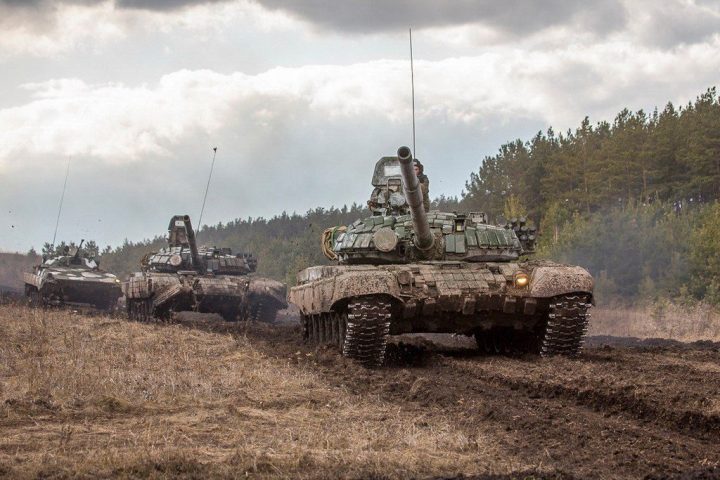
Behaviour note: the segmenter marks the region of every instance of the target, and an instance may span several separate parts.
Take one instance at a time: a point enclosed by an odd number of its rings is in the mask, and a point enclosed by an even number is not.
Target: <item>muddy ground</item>
[[[720,344],[709,342],[683,343],[674,341],[592,336],[579,359],[481,356],[467,339],[448,337],[397,337],[390,347],[387,367],[369,371],[340,356],[333,347],[311,348],[300,340],[300,327],[290,321],[279,325],[227,323],[212,315],[183,317],[179,325],[132,326],[160,338],[171,332],[176,344],[189,335],[188,349],[202,340],[204,352],[216,341],[228,342],[227,353],[218,354],[218,365],[226,366],[231,357],[241,373],[236,385],[224,379],[226,389],[215,387],[213,401],[198,400],[204,393],[192,386],[172,414],[186,438],[194,436],[197,423],[180,420],[177,412],[195,408],[208,409],[212,429],[204,424],[205,439],[184,454],[192,466],[172,460],[132,460],[132,467],[119,466],[114,461],[77,465],[62,460],[89,446],[67,442],[48,471],[34,463],[46,461],[34,449],[42,449],[43,429],[58,428],[78,419],[99,440],[105,433],[93,430],[93,415],[54,418],[51,408],[40,416],[18,414],[22,390],[13,383],[13,371],[5,370],[5,413],[0,428],[15,441],[0,440],[0,472],[12,476],[39,476],[62,477],[107,475],[202,478],[206,476],[288,478],[720,478]],[[255,421],[265,426],[253,437],[265,454],[272,442],[271,469],[254,469],[243,463],[248,452],[231,454],[217,449],[213,434],[224,429],[248,431]],[[123,407],[103,411],[103,427],[121,439],[139,437],[151,420],[131,420],[136,401],[132,390],[113,393]],[[250,375],[258,388],[245,394],[247,404],[238,405],[238,391]],[[182,363],[182,376],[191,368],[205,369],[201,376],[212,376],[215,368],[209,359],[200,367]],[[126,440],[112,441],[114,458],[123,458]],[[295,456],[292,460],[277,437],[287,434]],[[53,408],[62,413],[64,404],[55,392]],[[295,444],[297,434],[304,430],[313,434]],[[77,320],[92,333],[94,320]],[[157,408],[137,403],[137,408],[148,414]],[[124,321],[111,320],[121,336]],[[262,440],[263,431],[274,440]],[[293,402],[280,401],[292,394]],[[253,373],[253,364],[264,373]],[[95,449],[95,457],[107,455]],[[177,449],[186,441],[178,438]]]
[[[451,414],[455,427],[469,437],[491,442],[520,464],[536,465],[562,478],[720,478],[720,343],[705,341],[686,343],[670,340],[602,336],[588,337],[583,354],[578,359],[558,358],[485,356],[476,351],[471,337],[440,335],[394,337],[389,349],[387,366],[378,370],[366,370],[341,357],[333,347],[312,348],[300,341],[300,328],[289,322],[279,326],[253,325],[240,330],[260,351],[269,356],[288,359],[294,365],[313,368],[328,385],[360,395],[374,395],[420,417]],[[187,326],[212,330],[237,329],[232,325],[189,321]]]

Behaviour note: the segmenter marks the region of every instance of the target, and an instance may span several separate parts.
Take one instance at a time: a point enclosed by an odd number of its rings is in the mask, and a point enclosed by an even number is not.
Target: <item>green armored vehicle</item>
[[[67,246],[63,255],[45,256],[41,264],[34,267],[33,271],[24,273],[24,284],[25,294],[32,305],[43,306],[61,306],[66,305],[80,307],[87,307],[107,311],[112,311],[116,308],[118,299],[122,296],[120,281],[114,274],[100,270],[98,263],[95,259],[86,256],[82,248],[83,240],[72,256]]]
[[[447,213],[424,210],[422,194],[412,165],[413,157],[409,148],[401,146],[396,157],[384,157],[377,162],[372,182],[374,189],[369,203],[373,216],[324,232],[323,250],[329,258],[337,260],[338,265],[310,267],[298,273],[296,286],[290,289],[289,300],[300,308],[305,338],[311,342],[337,344],[343,354],[369,367],[383,364],[389,335],[409,333],[454,333],[474,336],[480,348],[492,352],[528,351],[548,355],[575,355],[580,351],[587,328],[594,281],[586,269],[544,261],[524,261],[520,258],[534,249],[535,231],[517,219],[505,226],[491,225],[483,213]]]
[[[142,271],[132,274],[124,285],[128,317],[143,321],[153,318],[168,318],[173,312],[190,311],[219,314],[226,320],[250,319],[273,323],[279,310],[287,307],[286,296],[286,287],[283,283],[254,275],[258,261],[250,254],[233,254],[229,248],[198,248],[189,216],[173,216],[168,227],[169,232],[168,247],[144,257],[142,263]]]

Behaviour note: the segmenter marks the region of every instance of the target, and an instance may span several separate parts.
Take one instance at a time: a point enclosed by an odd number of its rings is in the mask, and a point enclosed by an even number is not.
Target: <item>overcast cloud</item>
[[[550,125],[559,130],[575,127],[586,114],[594,121],[608,120],[623,107],[651,109],[669,100],[682,104],[716,83],[720,68],[719,3],[599,1],[589,9],[576,2],[515,0],[499,8],[491,1],[433,2],[429,1],[345,2],[342,10],[325,1],[288,2],[275,0],[212,2],[129,0],[116,1],[20,2],[0,0],[0,69],[0,225],[0,248],[15,251],[39,246],[51,236],[66,163],[70,158],[71,172],[59,236],[69,239],[88,238],[112,245],[161,233],[169,215],[186,212],[197,217],[213,146],[218,146],[218,159],[204,219],[209,223],[367,200],[370,170],[376,159],[411,141],[406,27],[411,23],[415,31],[418,151],[432,179],[432,194],[458,195],[484,155],[493,154],[503,141],[528,137]]]
[[[340,9],[334,0],[256,0],[270,9],[279,9],[290,12],[314,24],[342,32],[356,32],[361,33],[404,30],[409,25],[420,28],[470,24],[483,24],[518,35],[523,35],[554,26],[577,22],[586,27],[602,32],[613,31],[622,28],[626,20],[623,5],[619,0],[599,0],[592,2],[579,2],[567,0],[547,0],[540,2],[533,0],[508,0],[501,2],[490,0],[466,0],[448,1],[426,0],[400,0],[380,1],[350,0],[343,3]]]

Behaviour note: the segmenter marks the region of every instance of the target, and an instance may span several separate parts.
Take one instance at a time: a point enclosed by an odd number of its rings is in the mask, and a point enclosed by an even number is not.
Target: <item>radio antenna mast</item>
[[[217,147],[213,147],[213,156],[212,160],[211,167],[204,195],[202,206],[199,218],[196,229],[199,233],[201,226],[201,222],[204,211],[210,183],[214,167],[216,157]]]
[[[410,27],[409,30],[410,59],[411,79],[412,110],[412,128],[413,150],[413,158],[416,158],[416,138],[415,115],[415,104],[414,81],[414,72],[413,57],[412,34],[412,30]]]
[[[66,172],[63,188],[59,205],[55,229],[53,237],[52,244],[53,249],[54,249],[61,213],[64,200],[65,191],[66,191],[67,182],[69,174],[70,161],[70,157],[68,157]]]

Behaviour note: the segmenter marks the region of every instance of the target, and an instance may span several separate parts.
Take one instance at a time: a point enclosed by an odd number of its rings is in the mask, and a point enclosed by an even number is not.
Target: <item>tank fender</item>
[[[334,270],[328,270],[328,276],[319,276],[308,283],[296,286],[291,288],[288,297],[289,302],[297,306],[303,314],[307,315],[330,311],[350,298],[360,296],[381,294],[388,295],[400,300],[400,287],[395,273],[378,268],[364,271],[355,270],[334,274]]]
[[[257,277],[251,277],[249,285],[249,292],[250,294],[272,299],[275,302],[286,307],[287,303],[286,299],[287,295],[287,288],[286,284],[272,279]]]
[[[23,277],[24,281],[25,284],[30,285],[36,288],[39,288],[40,286],[41,281],[38,275],[31,273],[23,273]]]
[[[336,278],[330,309],[336,305],[353,297],[368,295],[375,295],[382,294],[390,296],[400,300],[400,286],[395,273],[379,269],[371,272],[354,272],[342,274]]]
[[[570,293],[581,292],[592,294],[594,286],[593,278],[587,270],[578,266],[570,266],[559,265],[555,266],[541,266],[534,269],[531,276],[530,287],[529,293],[531,297],[546,298]]]

